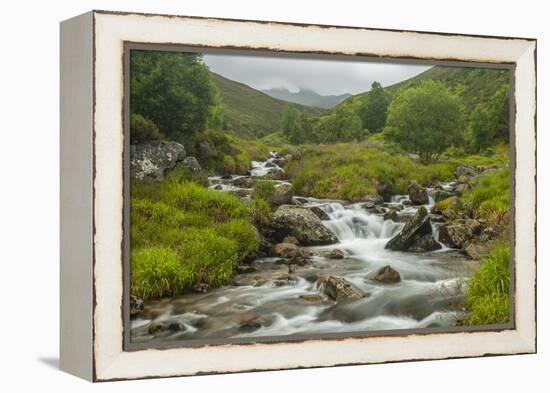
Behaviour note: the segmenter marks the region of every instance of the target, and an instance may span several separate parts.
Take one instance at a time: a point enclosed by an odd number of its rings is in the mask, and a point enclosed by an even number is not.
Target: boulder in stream
[[[244,176],[234,180],[232,183],[233,186],[243,188],[252,188],[254,184],[254,180],[250,177]]]
[[[431,226],[429,214],[426,209],[422,206],[418,210],[414,216],[407,222],[402,230],[395,236],[386,243],[385,248],[397,251],[406,251],[418,241],[422,236],[431,234]]]
[[[365,297],[366,295],[352,284],[344,278],[336,276],[329,276],[322,284],[323,290],[326,295],[332,299],[336,301],[358,299]]]
[[[380,268],[373,273],[369,275],[368,279],[385,283],[396,283],[401,281],[401,277],[398,271],[394,269],[389,265],[387,265],[381,268]]]
[[[427,190],[416,182],[414,181],[410,183],[408,188],[409,198],[411,202],[415,205],[420,205],[427,204],[429,201]]]
[[[321,220],[312,212],[308,209],[291,205],[282,205],[273,213],[269,217],[269,225],[271,232],[271,237],[277,241],[281,240],[288,235],[293,236],[303,245],[327,245],[339,242],[334,234],[322,224]]]
[[[438,250],[442,248],[442,247],[435,239],[431,233],[423,236],[416,240],[408,249],[408,251],[417,252],[425,252]]]
[[[344,251],[343,251],[340,249],[332,249],[334,250],[325,251],[327,252],[323,253],[323,257],[324,257],[328,259],[344,259],[345,255]]]
[[[319,219],[324,220],[330,220],[330,218],[329,216],[321,207],[317,206],[312,206],[307,208],[314,213]]]

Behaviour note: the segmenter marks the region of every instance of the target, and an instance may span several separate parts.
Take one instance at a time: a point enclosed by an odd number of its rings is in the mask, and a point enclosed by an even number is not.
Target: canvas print
[[[255,53],[204,53],[132,49],[129,54],[129,110],[126,114],[129,164],[129,283],[130,342],[155,345],[232,340],[284,339],[421,330],[501,325],[510,323],[510,145],[511,70],[500,67],[428,63],[373,62],[366,58],[311,58]]]

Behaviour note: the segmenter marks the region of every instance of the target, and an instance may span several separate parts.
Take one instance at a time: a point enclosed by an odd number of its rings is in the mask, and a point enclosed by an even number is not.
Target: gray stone
[[[399,272],[394,269],[389,265],[386,265],[368,276],[370,280],[377,281],[385,283],[396,283],[402,280],[401,279]]]
[[[186,155],[184,146],[175,142],[151,141],[130,146],[130,169],[131,177],[139,180],[156,181],[161,181],[169,171],[175,168],[177,164],[185,159]]]
[[[272,237],[279,241],[289,235],[293,236],[303,245],[321,245],[337,243],[339,241],[334,234],[322,224],[321,220],[312,212],[308,209],[291,205],[282,205],[273,213],[269,217],[269,226],[272,233]]]
[[[417,183],[413,181],[414,182],[411,182],[408,188],[409,198],[411,202],[415,205],[420,205],[427,204],[429,201],[427,190],[423,187],[421,186]]]
[[[443,248],[434,238],[431,234],[427,234],[414,241],[414,242],[408,249],[408,251],[417,252],[424,252],[437,250]]]
[[[426,209],[422,206],[418,210],[416,214],[407,222],[402,230],[394,237],[387,242],[385,246],[386,249],[390,249],[396,251],[406,251],[419,239],[423,236],[431,233],[430,217]]]
[[[365,297],[365,294],[344,278],[336,276],[329,276],[322,284],[323,290],[326,295],[332,299],[336,301],[358,299]]]
[[[312,206],[307,208],[314,213],[319,219],[324,220],[330,220],[330,218],[329,216],[321,207],[317,206]]]
[[[477,170],[474,168],[470,166],[464,165],[459,165],[455,170],[455,175],[458,179],[462,176],[471,177],[473,177],[477,175]]]

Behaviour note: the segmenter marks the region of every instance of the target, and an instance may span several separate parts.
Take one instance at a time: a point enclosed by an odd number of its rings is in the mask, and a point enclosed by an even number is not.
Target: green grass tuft
[[[509,288],[510,278],[510,270],[509,266],[510,252],[509,245],[499,244],[491,253],[487,258],[483,260],[480,268],[471,276],[466,293],[467,301],[468,314],[464,322],[467,325],[482,325],[506,323],[509,321],[510,307],[510,292]]]

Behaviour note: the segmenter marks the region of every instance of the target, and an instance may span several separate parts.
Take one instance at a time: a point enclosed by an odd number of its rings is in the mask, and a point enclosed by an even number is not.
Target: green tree
[[[441,83],[432,81],[425,81],[417,87],[404,90],[393,100],[388,109],[387,126],[385,131],[387,136],[406,150],[418,153],[423,161],[430,162],[453,143],[457,139],[457,135],[461,133],[463,125],[462,104],[458,97],[454,95]]]
[[[201,55],[190,53],[154,51],[132,51],[130,66],[131,83],[130,88],[130,107],[131,113],[138,114],[155,123],[161,133],[169,139],[185,143],[190,140],[194,133],[204,130],[210,113],[210,108],[215,102],[215,92],[208,67],[203,63]]]
[[[387,114],[389,103],[389,98],[386,92],[379,82],[374,81],[371,86],[371,89],[364,101],[358,110],[358,114],[361,119],[363,128],[368,130],[373,133],[381,131],[384,127],[386,123]]]
[[[478,103],[471,115],[469,127],[469,133],[472,147],[475,151],[479,151],[490,146],[496,142],[509,142],[509,85],[504,85],[494,93],[487,102]]]
[[[284,135],[288,138],[291,143],[296,144],[303,143],[304,139],[300,122],[300,113],[293,105],[289,105],[284,109],[281,124],[281,128]]]

